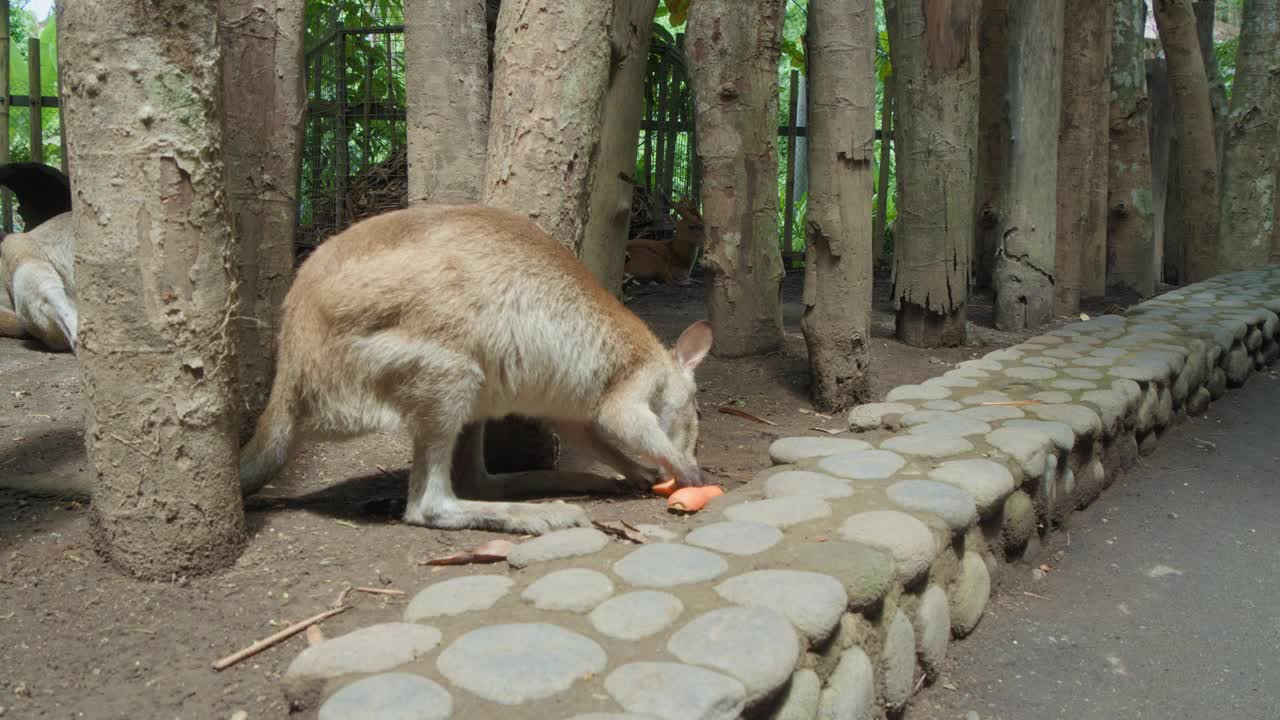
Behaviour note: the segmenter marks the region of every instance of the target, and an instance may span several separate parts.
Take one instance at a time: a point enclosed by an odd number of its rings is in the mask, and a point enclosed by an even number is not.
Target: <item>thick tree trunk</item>
[[[1182,271],[1182,238],[1180,234],[1166,232],[1169,194],[1171,188],[1170,169],[1174,152],[1172,136],[1173,121],[1166,63],[1163,58],[1145,60],[1148,94],[1150,105],[1150,150],[1152,171],[1153,221],[1153,241],[1156,258],[1156,281],[1176,284],[1180,282]]]
[[[408,199],[409,205],[478,203],[484,176],[484,163],[479,160],[485,155],[489,132],[490,80],[490,44],[488,38],[485,0],[414,0],[404,5],[408,160]]]
[[[1108,169],[1107,266],[1107,286],[1120,286],[1147,298],[1154,293],[1157,268],[1154,239],[1150,113],[1143,56],[1143,0],[1116,0],[1112,36],[1110,84],[1111,89]]]
[[[247,440],[267,399],[274,375],[275,345],[280,309],[292,279],[297,205],[297,184],[306,100],[303,71],[305,3],[301,0],[222,0],[221,7],[224,97],[223,112],[223,149],[226,165],[227,195],[238,250],[238,362],[241,399],[240,440]]]
[[[504,0],[500,9],[495,41],[495,63],[488,146],[482,197],[485,204],[525,213],[575,254],[581,256],[586,237],[591,192],[599,161],[602,132],[602,113],[611,70],[609,34],[613,13],[613,4],[590,0]]]
[[[874,144],[874,88],[875,18],[872,0],[810,0],[806,42],[810,84],[808,112],[809,202],[806,223],[806,267],[802,329],[806,340],[812,376],[811,394],[816,407],[825,411],[842,410],[866,399],[869,391],[869,354],[872,296],[872,230],[869,212]]]
[[[978,152],[976,160],[977,185],[975,219],[974,276],[977,287],[990,287],[999,239],[1000,214],[999,203],[1006,182],[1007,158],[1011,141],[1010,121],[1006,99],[1008,76],[1008,0],[983,0],[979,30],[980,63],[979,118]]]
[[[884,79],[881,112],[879,166],[877,177],[876,211],[874,216],[872,237],[874,266],[880,268],[886,263],[888,250],[887,241],[887,217],[890,168],[892,160],[891,153],[894,143],[893,113],[894,97],[892,73]]]
[[[709,316],[716,335],[715,353],[724,357],[753,355],[778,348],[782,342],[780,283],[783,273],[777,228],[778,209],[776,132],[778,115],[778,61],[786,0],[760,0],[744,4],[733,0],[699,0],[690,5],[685,46],[690,58],[691,81],[696,105],[697,152],[703,172],[701,189],[706,236],[704,262],[710,272]]]
[[[1223,157],[1218,264],[1221,271],[1241,270],[1263,266],[1270,254],[1270,244],[1276,221],[1274,201],[1280,138],[1277,128],[1277,116],[1280,112],[1280,0],[1251,0],[1245,4]]]
[[[1280,263],[1280,222],[1275,222],[1272,227],[1271,244],[1271,249],[1268,261],[1270,263]],[[1276,177],[1273,180],[1274,194],[1273,207],[1280,205],[1280,168],[1278,168]]]
[[[1062,51],[1064,9],[1061,3],[1011,3],[1009,11],[1009,43],[1008,102],[1013,142],[1007,159],[1006,182],[1000,203],[1001,220],[993,283],[995,291],[995,325],[1001,330],[1018,330],[1038,327],[1052,320],[1054,308],[1058,142],[1060,120]]]
[[[600,158],[591,193],[586,235],[589,240],[584,246],[582,260],[609,291],[620,295],[634,186],[627,179],[635,174],[636,147],[643,111],[645,71],[657,0],[613,0],[614,8],[610,37],[613,67],[604,106]]]
[[[96,479],[91,519],[98,550],[120,569],[139,577],[164,578],[222,568],[235,559],[244,540],[244,519],[238,481],[234,301],[237,255],[226,206],[221,144],[222,91],[217,2],[185,0],[121,0],[115,3],[69,2],[59,17],[64,112],[71,162],[76,236],[90,241],[77,243],[75,266],[80,317],[78,353],[86,399],[86,442]]]
[[[889,26],[898,105],[897,153],[898,219],[895,227],[894,288],[897,338],[910,345],[925,347],[963,344],[966,333],[966,314],[974,239],[975,184],[973,175],[978,135],[978,0],[913,0],[897,3],[896,21]]]
[[[1211,277],[1215,273],[1218,220],[1218,176],[1213,117],[1209,99],[1207,79],[1196,33],[1196,24],[1190,0],[1154,0],[1154,11],[1167,62],[1173,120],[1173,133],[1178,146],[1176,165],[1171,166],[1171,173],[1177,175],[1178,195],[1169,197],[1168,208],[1175,211],[1166,215],[1166,233],[1179,232],[1182,236],[1184,282],[1195,282]]]
[[[1110,85],[1109,81],[1112,13],[1113,0],[1066,0],[1064,15],[1072,20],[1064,25],[1062,66],[1070,70],[1061,74],[1062,104],[1058,143],[1055,308],[1059,315],[1077,314],[1081,297],[1099,297],[1106,293],[1107,255],[1106,251]]]
[[[1221,169],[1223,159],[1223,144],[1228,108],[1228,102],[1224,83],[1218,68],[1214,37],[1215,33],[1215,18],[1216,0],[1193,0],[1193,11],[1196,17],[1197,37],[1208,84],[1210,101],[1214,119],[1215,137],[1218,164]]]

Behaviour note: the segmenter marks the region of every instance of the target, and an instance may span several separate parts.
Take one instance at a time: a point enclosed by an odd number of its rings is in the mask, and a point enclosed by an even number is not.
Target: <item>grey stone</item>
[[[985,438],[990,445],[1014,459],[1027,477],[1038,477],[1043,473],[1046,456],[1053,446],[1051,438],[1044,433],[1023,428],[1000,427],[988,434]]]
[[[905,385],[894,388],[886,395],[886,401],[893,402],[912,400],[935,400],[949,398],[952,391],[946,387],[938,385],[922,385]]]
[[[1161,367],[1149,364],[1132,364],[1113,367],[1109,370],[1110,375],[1121,378],[1130,379],[1135,381],[1144,383],[1156,381],[1164,378]]]
[[[1081,402],[1089,404],[1098,412],[1103,428],[1104,435],[1109,436],[1116,434],[1129,416],[1130,408],[1127,404],[1125,396],[1114,390],[1095,390],[1086,392],[1081,395]]]
[[[1003,506],[1002,524],[1001,528],[1007,550],[1015,550],[1024,546],[1037,531],[1037,519],[1033,502],[1031,498],[1026,492],[1019,490],[1009,495]]]
[[[684,607],[680,599],[669,593],[658,591],[635,591],[606,600],[595,608],[588,617],[596,631],[610,637],[623,640],[637,640],[660,632],[676,620],[682,612]]]
[[[1075,365],[1095,368],[1108,367],[1114,365],[1115,361],[1113,358],[1105,357],[1087,357],[1083,358],[1079,358],[1073,361]],[[1118,350],[1123,353],[1123,350],[1117,349]]]
[[[945,387],[953,387],[970,388],[979,386],[978,379],[957,374],[947,373],[943,375],[934,377],[924,381],[923,385],[937,385]],[[942,402],[936,400],[930,402]]]
[[[647,538],[664,542],[671,542],[677,540],[679,537],[678,533],[656,524],[636,524],[635,528],[645,535]]]
[[[1014,406],[978,406],[961,410],[960,414],[987,422],[992,422],[1025,417],[1025,413],[1021,408]]]
[[[607,665],[606,653],[596,642],[575,632],[548,623],[523,623],[486,626],[470,631],[457,639],[438,656],[436,665],[441,674],[452,683],[484,699],[506,705],[517,705],[567,692],[577,679],[604,671]]]
[[[902,611],[898,609],[890,622],[885,638],[881,658],[884,688],[884,702],[890,709],[895,711],[904,707],[914,691],[914,677],[916,654],[914,629],[910,621]]]
[[[571,528],[551,532],[515,546],[508,555],[508,563],[513,567],[522,568],[534,563],[593,554],[603,549],[608,543],[608,535],[594,528]]]
[[[478,575],[455,578],[436,583],[419,592],[410,602],[405,612],[405,618],[409,623],[435,617],[456,615],[466,612],[488,609],[508,593],[514,582],[511,578],[497,575]]]
[[[1083,367],[1071,367],[1064,369],[1064,373],[1072,377],[1087,380],[1098,380],[1104,377],[1103,372],[1095,368]]]
[[[959,459],[941,463],[927,474],[930,479],[956,486],[965,491],[972,497],[979,512],[985,516],[999,508],[1006,497],[1014,490],[1015,480],[1008,468],[997,462],[985,459]]]
[[[667,645],[667,650],[683,662],[712,668],[738,679],[746,687],[746,705],[750,708],[782,687],[795,669],[802,647],[796,631],[788,620],[777,611],[760,607],[734,607],[713,610],[696,618],[672,635]]]
[[[957,367],[947,372],[952,376],[973,378],[981,380],[991,377],[991,371],[973,367]]]
[[[1070,378],[1053,381],[1050,386],[1057,389],[1072,391],[1097,389],[1096,383],[1084,380]]]
[[[1067,348],[1053,348],[1048,350],[1044,351],[1044,355],[1048,357],[1060,359],[1066,359],[1070,360],[1080,358],[1082,354],[1079,350]]]
[[[889,478],[906,464],[906,460],[898,454],[884,450],[867,450],[843,455],[830,456],[818,462],[817,467],[822,471],[837,477],[855,480],[881,480]]]
[[[787,544],[779,555],[779,565],[790,568],[813,571],[834,577],[844,584],[849,606],[853,611],[862,611],[871,608],[885,596],[895,583],[896,577],[893,559],[889,553],[864,544],[839,540],[829,540],[824,542]]]
[[[1204,387],[1200,387],[1191,393],[1186,404],[1188,413],[1195,415],[1199,415],[1205,412],[1210,404],[1211,398],[1210,392]]]
[[[852,430],[871,430],[881,427],[884,417],[888,415],[901,415],[916,409],[914,405],[900,403],[872,403],[860,405],[852,409],[849,414],[849,424]]]
[[[1030,406],[1029,413],[1043,420],[1054,421],[1068,425],[1077,437],[1089,437],[1096,436],[1102,430],[1102,423],[1098,414],[1091,409],[1080,405],[1068,404],[1050,405]]]
[[[962,437],[949,435],[900,435],[888,438],[881,443],[880,448],[906,455],[929,458],[940,458],[963,454],[973,450],[973,445]]]
[[[990,573],[985,562],[978,554],[972,551],[966,551],[962,559],[960,572],[949,595],[951,628],[956,637],[963,638],[973,631],[979,623],[989,599],[991,586]]]
[[[1252,373],[1253,367],[1249,354],[1243,345],[1237,345],[1227,354],[1224,368],[1228,387],[1241,387]]]
[[[605,575],[596,571],[582,568],[570,568],[552,572],[529,585],[522,594],[522,598],[540,610],[566,611],[584,613],[595,607],[613,594],[614,588],[612,581]]]
[[[932,532],[925,524],[913,516],[897,511],[869,511],[856,514],[846,520],[839,530],[844,539],[884,550],[892,556],[898,576],[906,582],[923,575],[928,570],[936,555],[938,548]]]
[[[1104,348],[1100,348],[1091,352],[1091,355],[1098,357],[1105,358],[1114,359],[1128,354],[1128,350],[1121,348],[1108,347]]]
[[[937,410],[952,411],[961,409],[965,407],[955,400],[943,399],[924,402],[921,407],[927,410]]]
[[[752,522],[729,522],[713,523],[699,527],[688,534],[685,541],[689,544],[732,555],[754,555],[769,549],[783,539],[783,533],[772,525]]]
[[[1053,370],[1041,367],[1027,366],[1011,367],[1003,372],[1009,377],[1021,380],[1047,380],[1056,377],[1057,373]]]
[[[376,675],[361,679],[342,688],[331,696],[318,710],[318,720],[447,720],[453,713],[452,698],[446,690],[435,682],[414,674],[398,672]]]
[[[1014,361],[1019,360],[1026,355],[1022,352],[1013,348],[1004,348],[1002,349],[993,351],[985,355],[984,359],[997,362],[1008,361]]]
[[[1168,426],[1172,418],[1173,409],[1172,392],[1166,387],[1161,386],[1158,390],[1157,395],[1157,402],[1155,410],[1155,420],[1157,428],[1163,428]]]
[[[1049,356],[1054,350],[1046,350],[1042,356],[1030,356],[1023,359],[1024,365],[1050,369],[1063,367],[1068,364],[1066,360],[1059,357]],[[1069,352],[1065,354],[1068,358],[1077,356],[1077,353]]]
[[[1070,402],[1073,398],[1069,393],[1061,391],[1041,391],[1031,395],[1028,399],[1036,400],[1042,403],[1051,404],[1058,404]]]
[[[961,398],[960,402],[966,405],[978,405],[989,402],[1007,402],[1012,399],[1008,394],[998,391],[985,391],[983,392],[968,395]]]
[[[928,677],[936,678],[941,671],[951,633],[951,622],[948,598],[944,590],[936,585],[930,585],[921,596],[916,618],[918,655]]]
[[[854,647],[843,652],[838,663],[821,695],[820,706],[816,717],[822,720],[872,720],[875,694],[874,672],[870,661],[862,648]]]
[[[909,432],[914,435],[946,435],[955,436],[982,435],[991,430],[991,426],[987,423],[977,419],[949,412],[946,417],[938,417],[924,423],[911,427]]]
[[[969,368],[978,369],[986,371],[999,371],[1003,369],[1003,364],[989,358],[970,359],[956,363],[956,368]]]
[[[1220,367],[1216,367],[1211,371],[1209,381],[1207,387],[1211,395],[1211,400],[1216,400],[1222,397],[1225,393],[1228,385],[1225,371]]]
[[[769,454],[775,464],[792,464],[801,460],[860,450],[870,449],[871,445],[863,441],[854,439],[829,437],[801,437],[782,438],[772,443],[769,448]]]
[[[1158,399],[1158,390],[1156,384],[1147,384],[1147,388],[1142,393],[1136,410],[1135,427],[1138,432],[1145,434],[1154,428],[1156,421],[1156,410]]]
[[[441,640],[441,633],[434,627],[412,623],[385,623],[370,626],[327,640],[306,649],[293,660],[286,672],[286,676],[331,678],[354,673],[378,673],[411,661],[432,651]]]
[[[793,674],[785,695],[776,713],[772,716],[772,720],[814,720],[817,716],[822,688],[822,681],[812,669],[800,669]]]
[[[769,477],[765,486],[765,495],[770,498],[797,496],[804,496],[831,499],[848,497],[852,495],[852,486],[847,482],[822,473],[798,470],[780,472]]]
[[[730,506],[724,510],[724,516],[731,521],[763,523],[780,529],[831,516],[831,506],[821,499],[803,496],[792,497],[746,502]]]
[[[1042,334],[1028,338],[1025,342],[1043,345],[1057,345],[1065,342],[1065,340],[1060,336]]]
[[[641,546],[613,564],[613,572],[628,583],[635,586],[665,588],[711,580],[727,571],[728,565],[720,556],[706,550],[685,545],[669,543],[656,543]]]
[[[753,571],[727,579],[714,588],[723,599],[741,606],[770,608],[785,616],[813,646],[829,636],[836,626],[848,603],[846,592],[841,582],[830,576],[815,572],[773,569]]]
[[[1024,420],[1013,420],[1005,422],[1001,427],[1020,428],[1044,433],[1050,437],[1057,448],[1064,451],[1069,451],[1073,448],[1076,438],[1071,427],[1061,422],[1041,420],[1022,419]]]
[[[977,511],[973,497],[967,492],[953,485],[929,480],[905,480],[894,483],[886,489],[886,493],[891,501],[900,508],[909,512],[931,513],[937,515],[953,530],[965,529],[977,521]]]
[[[735,720],[742,715],[747,691],[741,682],[731,677],[705,669],[682,664],[661,662],[637,662],[624,665],[609,674],[604,681],[604,688],[617,703],[630,712],[648,715],[667,720]]]

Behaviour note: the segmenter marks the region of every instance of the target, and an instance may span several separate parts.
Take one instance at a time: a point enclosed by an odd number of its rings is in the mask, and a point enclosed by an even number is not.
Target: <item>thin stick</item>
[[[330,617],[345,611],[350,606],[344,606],[331,609],[294,624],[233,654],[213,662],[213,669],[220,671],[275,645],[305,630],[309,627],[317,624]]]
[[[1040,595],[1026,591],[1023,591],[1023,595],[1040,599],[1045,600],[1049,600],[1050,598]]]
[[[405,591],[394,589],[386,589],[382,588],[358,586],[354,588],[356,591],[373,594],[390,595],[401,596],[406,594]]]

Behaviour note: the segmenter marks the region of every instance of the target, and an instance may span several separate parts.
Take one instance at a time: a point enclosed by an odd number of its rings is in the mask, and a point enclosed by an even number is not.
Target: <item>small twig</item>
[[[212,666],[215,670],[220,671],[275,645],[298,633],[305,631],[308,627],[315,625],[330,617],[345,611],[349,606],[343,606],[331,609],[294,624],[235,653],[215,661]]]
[[[1027,591],[1022,591],[1024,592],[1021,594],[1031,597],[1044,600],[1050,600],[1050,598]]]
[[[358,586],[353,589],[359,592],[374,594],[399,596],[406,595],[405,591],[395,589],[370,587],[362,586]]]
[[[777,423],[742,410],[727,406],[723,406],[718,409],[719,413],[732,415],[756,422],[773,426],[777,426]]]
[[[381,465],[375,465],[376,469],[388,477],[392,479],[398,480],[399,478],[393,473],[389,471]]]
[[[353,589],[350,584],[344,584],[344,586],[336,600],[330,605],[330,608],[336,608],[345,606],[347,598]]]

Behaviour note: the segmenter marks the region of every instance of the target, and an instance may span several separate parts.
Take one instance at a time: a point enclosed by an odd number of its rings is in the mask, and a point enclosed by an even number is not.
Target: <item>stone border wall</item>
[[[882,403],[860,406],[849,417],[859,439],[814,437],[778,439],[769,450],[776,465],[706,508],[682,537],[671,528],[647,527],[653,544],[624,544],[593,529],[573,529],[536,538],[517,547],[505,569],[481,566],[424,588],[408,604],[403,622],[375,625],[326,641],[296,657],[285,678],[285,691],[296,707],[318,718],[752,718],[865,720],[900,709],[925,680],[936,676],[951,639],[969,634],[982,618],[994,574],[1030,550],[1072,510],[1086,506],[1141,454],[1152,452],[1165,428],[1208,405],[1280,355],[1280,265],[1232,274],[1168,293],[1119,315],[1083,321],[965,363],[923,384],[898,387]]]

